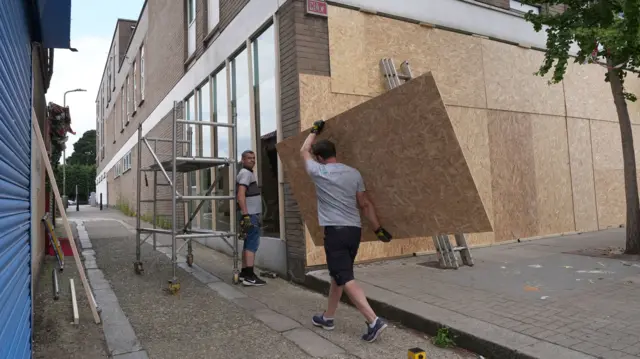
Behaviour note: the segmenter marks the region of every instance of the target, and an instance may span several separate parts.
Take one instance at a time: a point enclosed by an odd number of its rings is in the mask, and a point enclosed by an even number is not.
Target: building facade
[[[44,256],[45,237],[41,219],[45,213],[46,190],[45,185],[46,172],[44,160],[33,122],[37,123],[44,138],[48,137],[47,107],[45,97],[53,72],[53,48],[69,49],[70,38],[70,1],[58,0],[46,2],[36,1],[7,0],[0,2],[0,133],[0,314],[0,358],[31,358],[33,318],[33,293]]]
[[[624,193],[620,145],[620,141],[615,110],[602,68],[596,65],[571,65],[562,84],[549,86],[546,79],[532,75],[542,63],[545,32],[536,33],[521,15],[526,11],[558,12],[564,9],[527,7],[513,0],[397,0],[346,0],[325,2],[308,0],[253,1],[245,0],[156,0],[146,2],[116,76],[110,95],[99,93],[97,103],[99,138],[98,193],[103,193],[111,207],[123,202],[132,209],[137,195],[149,198],[148,186],[139,194],[135,192],[136,130],[140,122],[143,132],[167,136],[173,102],[182,100],[185,119],[196,121],[235,122],[239,128],[236,154],[251,148],[257,155],[256,173],[264,195],[263,240],[257,261],[261,265],[303,282],[306,270],[325,264],[324,253],[309,237],[275,150],[275,144],[308,128],[319,117],[329,118],[375,97],[384,90],[379,64],[382,57],[411,63],[415,76],[432,70],[493,227],[494,232],[469,234],[472,245],[485,245],[533,236],[602,229],[624,223]],[[359,261],[396,257],[434,250],[430,239],[416,238],[384,243],[362,243]],[[229,193],[229,173],[213,168],[181,178],[180,186],[191,194],[203,194],[214,180],[217,195]],[[228,130],[194,131],[191,150],[204,156],[225,157],[230,153]],[[222,230],[229,227],[229,208],[215,202],[206,204],[193,225]],[[640,124],[640,108],[630,103],[633,123]],[[225,251],[227,247],[213,239],[201,243]],[[142,165],[151,165],[151,158],[143,152]],[[322,14],[308,14],[309,3]],[[630,91],[640,86],[629,79]],[[169,215],[167,207],[159,211]]]

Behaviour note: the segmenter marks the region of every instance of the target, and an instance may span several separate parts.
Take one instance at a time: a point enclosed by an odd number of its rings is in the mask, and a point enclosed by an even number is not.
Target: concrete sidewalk
[[[497,358],[640,358],[640,262],[637,257],[616,255],[624,245],[624,228],[599,232],[524,242],[471,250],[476,266],[450,270],[438,269],[435,255],[358,266],[356,276],[379,311],[412,327],[431,333],[440,325],[446,325],[457,333],[459,345],[488,357]],[[328,284],[329,277],[325,269],[308,273],[308,283],[317,290],[324,290]]]
[[[142,358],[175,358],[182,357],[205,358],[321,358],[339,359],[406,357],[408,349],[416,346],[425,349],[429,358],[468,359],[477,357],[463,350],[445,350],[436,347],[422,334],[393,324],[376,343],[366,343],[359,339],[365,328],[364,320],[352,307],[344,306],[340,309],[335,331],[329,332],[313,327],[310,322],[311,315],[322,309],[327,301],[323,296],[280,279],[267,279],[269,285],[258,288],[247,288],[231,285],[231,258],[197,243],[194,244],[195,265],[191,268],[182,262],[177,274],[181,284],[180,293],[174,296],[164,293],[171,271],[167,250],[156,251],[149,245],[143,245],[144,275],[139,276],[134,273],[132,264],[135,258],[135,219],[126,217],[113,210],[99,211],[84,209],[79,212],[69,212],[70,219],[86,230],[95,254],[95,264],[105,275],[100,287],[115,293],[108,303],[117,302],[124,318],[116,310],[117,326],[106,328],[109,320],[103,316],[107,344],[111,350],[115,338],[125,345],[120,352],[128,350]],[[116,336],[120,327],[133,332],[125,338]],[[169,243],[169,236],[158,236],[159,243]],[[104,302],[103,295],[96,292],[96,301]]]

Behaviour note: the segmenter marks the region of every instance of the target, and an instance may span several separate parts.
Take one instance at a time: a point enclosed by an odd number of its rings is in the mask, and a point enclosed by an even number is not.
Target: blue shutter
[[[32,308],[31,295],[30,192],[31,124],[31,52],[30,37],[25,6],[26,1],[18,0],[0,0],[0,7],[0,358],[18,359],[31,357],[31,312]]]

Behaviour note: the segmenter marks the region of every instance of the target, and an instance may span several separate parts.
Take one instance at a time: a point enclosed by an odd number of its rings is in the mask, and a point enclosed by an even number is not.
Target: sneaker
[[[313,316],[312,319],[312,324],[317,327],[321,327],[326,330],[332,330],[335,328],[333,319],[324,319],[324,313],[322,314]]]
[[[368,342],[372,342],[376,340],[379,336],[383,330],[387,328],[387,324],[383,319],[379,318],[378,318],[373,328],[367,323],[367,333],[362,336],[362,339]]]
[[[244,286],[262,286],[266,284],[266,282],[258,277],[257,275],[253,274],[251,275],[247,275],[243,278],[242,282]]]

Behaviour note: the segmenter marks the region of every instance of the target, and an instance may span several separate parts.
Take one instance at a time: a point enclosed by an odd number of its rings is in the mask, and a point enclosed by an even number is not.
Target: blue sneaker
[[[321,327],[326,330],[332,330],[335,328],[333,319],[324,319],[324,314],[319,314],[321,315],[317,315],[313,316],[312,321],[313,325],[317,327]]]
[[[362,339],[368,342],[372,342],[376,340],[384,329],[386,329],[388,325],[387,324],[383,319],[379,318],[378,318],[373,328],[367,323],[367,333],[362,336]]]

